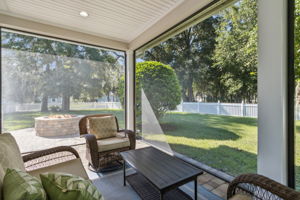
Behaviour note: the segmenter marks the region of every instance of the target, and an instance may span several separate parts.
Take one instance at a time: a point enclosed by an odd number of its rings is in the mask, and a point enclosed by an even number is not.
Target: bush
[[[55,105],[51,106],[50,105],[49,110],[52,112],[60,112],[61,110],[59,106]]]
[[[141,114],[141,89],[143,89],[146,96],[157,118],[161,118],[167,111],[176,109],[176,106],[180,103],[181,99],[181,89],[175,72],[173,68],[168,65],[163,64],[159,62],[153,61],[144,61],[146,62],[137,63],[136,68],[136,114],[139,118]],[[124,77],[120,80],[119,95],[120,99],[123,99],[124,95]]]

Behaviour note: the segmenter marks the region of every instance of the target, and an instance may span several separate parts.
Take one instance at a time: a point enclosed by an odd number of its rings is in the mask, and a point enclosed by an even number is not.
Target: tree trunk
[[[296,89],[295,95],[295,99],[296,105],[300,104],[300,82],[298,81],[296,81],[296,87],[295,91]]]
[[[182,94],[183,103],[184,102],[188,102],[188,96],[186,94],[186,88],[182,88],[182,92],[181,90]]]
[[[110,97],[108,93],[107,96],[107,102],[110,102]]]
[[[68,95],[63,95],[62,102],[62,111],[65,112],[69,112],[70,110],[70,96]]]
[[[193,90],[192,86],[189,86],[188,91],[188,102],[194,102],[195,101],[194,97]]]
[[[41,112],[48,112],[48,96],[47,95],[43,95],[42,100],[41,108]]]
[[[190,76],[187,87],[187,92],[188,102],[194,102],[195,101],[194,97],[193,88],[193,81],[191,77],[192,76]]]

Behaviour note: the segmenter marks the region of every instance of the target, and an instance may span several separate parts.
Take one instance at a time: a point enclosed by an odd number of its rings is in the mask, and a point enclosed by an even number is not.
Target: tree
[[[121,53],[94,48],[41,38],[7,32],[3,32],[2,46],[9,55],[6,57],[15,59],[6,59],[7,63],[4,71],[7,75],[5,81],[9,87],[7,91],[11,90],[10,98],[14,101],[21,103],[29,102],[33,102],[33,98],[38,99],[42,102],[41,111],[48,111],[48,97],[62,97],[62,110],[66,112],[70,110],[70,98],[92,101],[105,95],[109,97],[110,93],[116,93],[118,82],[121,75],[124,71],[122,71],[124,57]],[[12,70],[8,66],[12,66],[16,69]]]
[[[169,66],[156,61],[144,61],[146,62],[136,63],[136,99],[137,117],[140,117],[142,104],[141,99],[142,90],[143,90],[155,114],[158,119],[162,117],[166,112],[170,110],[174,110],[181,100],[181,95],[179,82],[176,75],[174,70]],[[124,81],[125,83],[124,76],[121,80],[119,87],[119,97],[124,97]]]
[[[300,77],[300,0],[296,0],[295,3],[295,26],[294,30],[295,36],[295,43],[294,41],[295,47],[295,71],[296,79],[299,79]]]
[[[32,66],[30,59],[23,60],[24,56],[21,52],[6,49],[2,49],[2,56],[3,66],[9,66],[2,69],[2,80],[3,78],[2,84],[3,102],[8,102],[27,103],[34,102],[37,98],[37,94],[39,90],[39,78],[37,74],[27,73],[30,72],[30,67],[37,67],[36,65]]]
[[[296,101],[299,105],[300,101],[300,0],[296,0],[295,3],[295,29],[294,27],[295,41],[294,43],[295,47],[294,49],[295,53],[294,59],[295,71],[295,75],[296,91],[295,93]]]
[[[216,88],[216,94],[214,94],[218,99],[218,100],[230,102],[251,102],[256,99],[257,93],[257,9],[256,0],[242,0],[231,7],[225,10],[220,13],[220,24],[217,28],[217,43],[214,55],[214,64],[211,69],[214,76],[212,79]]]
[[[182,97],[183,101],[194,101],[196,96],[202,101],[215,102],[219,100],[227,102],[251,102],[256,101],[257,93],[257,9],[256,0],[240,0],[232,6],[201,22],[189,28],[168,40],[146,51],[140,59],[147,60],[153,60],[168,64],[173,67],[176,72],[182,88]]]
[[[3,68],[3,71],[5,75],[4,86],[5,90],[9,90],[13,95],[9,96],[9,101],[12,102],[26,103],[36,101],[38,100],[38,93],[42,98],[42,111],[47,111],[47,92],[49,87],[47,87],[47,79],[45,79],[45,74],[49,73],[50,60],[43,56],[35,54],[35,52],[42,53],[48,53],[43,51],[48,50],[43,47],[49,45],[49,41],[39,45],[34,44],[39,43],[40,39],[25,35],[20,35],[16,33],[2,32],[2,42],[3,52],[7,54],[8,59],[4,60],[8,63],[5,63],[7,67]],[[6,88],[5,86],[5,82],[8,83]],[[12,67],[13,69],[9,68]],[[41,51],[43,49],[45,50]]]
[[[170,65],[175,71],[180,82],[182,90],[182,97],[183,101],[189,101],[187,102],[195,101],[195,84],[200,85],[206,85],[207,82],[206,79],[199,79],[199,77],[205,77],[208,67],[212,65],[212,59],[215,47],[216,41],[215,27],[218,23],[218,17],[211,17],[196,25],[191,27],[170,39],[166,41],[161,43],[161,44],[146,51],[143,58],[145,60],[153,60],[161,62]]]

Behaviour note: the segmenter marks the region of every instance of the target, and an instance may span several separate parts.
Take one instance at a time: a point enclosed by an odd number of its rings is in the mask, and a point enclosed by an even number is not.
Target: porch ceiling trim
[[[148,49],[153,47],[157,45],[163,41],[165,41],[172,37],[189,28],[197,24],[206,19],[236,2],[238,0],[210,0],[204,5],[199,9],[178,22],[179,23],[173,24],[169,29],[165,28],[163,32],[157,33],[157,35],[150,40],[146,41],[147,37],[144,38],[145,41],[140,43],[137,40],[137,43],[130,43],[129,46],[130,49],[138,50],[137,55],[138,55]],[[154,32],[156,27],[159,28],[161,27],[158,24],[155,28],[154,26],[153,29],[146,32],[143,34],[150,34]]]
[[[169,12],[165,16],[148,28],[129,43],[91,34],[85,33],[67,28],[60,27],[28,19],[23,18],[19,16],[15,16],[8,13],[0,12],[0,26],[6,28],[29,32],[62,39],[70,40],[76,42],[99,46],[107,48],[125,51],[128,50],[134,50],[147,43],[181,22],[211,3],[218,0],[185,0],[180,4]],[[228,1],[226,0],[220,0],[223,1]]]
[[[109,39],[88,34],[71,30],[36,22],[4,14],[0,14],[0,26],[4,28],[16,29],[17,30],[34,33],[43,35],[56,38],[70,40],[76,42],[82,43],[99,46],[106,48],[119,50],[126,51],[128,48],[128,43],[118,41]]]

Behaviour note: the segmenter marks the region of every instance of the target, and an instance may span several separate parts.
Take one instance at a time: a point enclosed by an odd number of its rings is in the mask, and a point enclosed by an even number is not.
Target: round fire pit
[[[71,135],[79,133],[79,121],[82,117],[83,116],[73,115],[49,115],[51,116],[47,116],[39,117],[35,118],[35,127],[36,135],[39,136],[49,137],[60,136]]]

